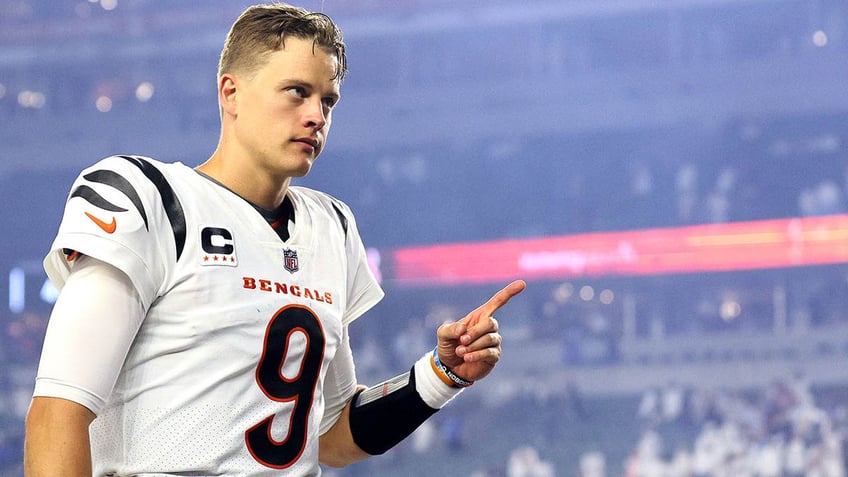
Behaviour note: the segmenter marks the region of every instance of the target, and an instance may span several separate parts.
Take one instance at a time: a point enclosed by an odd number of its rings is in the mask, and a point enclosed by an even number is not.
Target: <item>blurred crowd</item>
[[[662,389],[648,389],[642,397],[638,411],[639,420],[645,427],[625,466],[625,477],[844,477],[846,473],[846,440],[848,429],[848,408],[844,388],[835,393],[817,395],[802,374],[767,386],[734,393],[726,390],[685,389],[673,383]]]

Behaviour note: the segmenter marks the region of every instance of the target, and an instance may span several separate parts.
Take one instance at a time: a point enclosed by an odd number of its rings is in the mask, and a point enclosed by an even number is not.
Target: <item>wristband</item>
[[[464,389],[456,386],[445,376],[433,366],[433,361],[431,353],[427,352],[422,355],[416,362],[414,366],[416,378],[416,389],[424,401],[431,407],[438,409],[443,407],[456,396],[461,393]]]
[[[432,353],[431,359],[431,363],[439,376],[445,383],[456,387],[463,388],[471,386],[474,382],[465,379],[457,375],[449,368],[440,361],[438,355],[438,347],[435,347]],[[445,376],[448,380],[447,381],[443,380]]]

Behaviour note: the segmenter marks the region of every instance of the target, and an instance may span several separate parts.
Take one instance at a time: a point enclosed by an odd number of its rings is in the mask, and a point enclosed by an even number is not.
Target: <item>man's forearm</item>
[[[26,420],[26,436],[24,456],[24,468],[26,477],[43,477],[61,475],[65,477],[90,477],[92,473],[90,445],[88,428],[95,415],[85,407],[71,401],[56,398],[36,397],[32,402]]]
[[[371,456],[355,445],[350,429],[349,416],[352,403],[348,402],[336,424],[325,434],[320,437],[319,458],[322,464],[332,467],[343,467],[350,464],[364,459]]]

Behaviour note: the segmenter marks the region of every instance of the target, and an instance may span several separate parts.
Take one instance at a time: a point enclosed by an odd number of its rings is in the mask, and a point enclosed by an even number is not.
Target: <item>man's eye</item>
[[[326,108],[331,109],[336,105],[338,100],[337,99],[332,97],[327,97],[329,98],[324,98],[322,101],[323,103]]]
[[[287,92],[292,95],[299,98],[305,98],[307,95],[306,91],[304,88],[295,86],[296,87],[290,87],[286,89]]]

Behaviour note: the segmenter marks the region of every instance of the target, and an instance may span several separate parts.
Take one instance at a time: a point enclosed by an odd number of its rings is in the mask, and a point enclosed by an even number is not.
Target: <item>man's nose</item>
[[[327,119],[324,111],[324,107],[320,99],[308,102],[306,106],[306,110],[304,118],[304,122],[306,127],[318,130],[322,129],[327,124]]]

